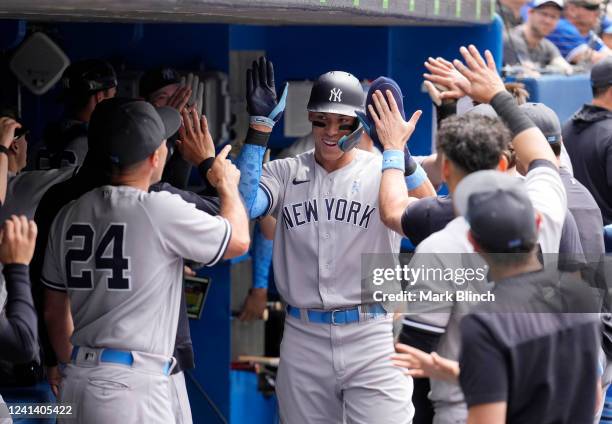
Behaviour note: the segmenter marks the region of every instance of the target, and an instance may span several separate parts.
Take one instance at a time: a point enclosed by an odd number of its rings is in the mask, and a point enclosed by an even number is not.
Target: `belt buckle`
[[[331,311],[331,324],[334,325],[341,325],[341,323],[336,322],[335,319],[335,313],[339,312],[343,312],[345,310],[340,309],[336,309]]]

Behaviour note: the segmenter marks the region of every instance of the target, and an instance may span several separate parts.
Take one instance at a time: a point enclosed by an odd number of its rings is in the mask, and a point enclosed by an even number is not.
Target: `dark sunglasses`
[[[599,11],[600,9],[600,5],[592,4],[580,4],[579,6],[590,11]]]

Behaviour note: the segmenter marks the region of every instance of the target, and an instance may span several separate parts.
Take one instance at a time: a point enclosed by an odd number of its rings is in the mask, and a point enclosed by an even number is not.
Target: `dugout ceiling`
[[[474,24],[491,22],[495,8],[495,0],[236,0],[230,1],[216,0],[1,0],[0,17],[42,20],[98,21],[197,22],[269,24],[376,25],[425,25]]]

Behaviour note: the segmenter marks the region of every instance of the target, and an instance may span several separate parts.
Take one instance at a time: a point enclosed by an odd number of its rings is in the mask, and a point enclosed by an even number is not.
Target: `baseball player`
[[[88,149],[87,132],[87,126],[96,105],[104,100],[115,96],[117,88],[117,78],[114,68],[107,62],[96,59],[90,59],[72,63],[64,72],[62,76],[62,98],[65,108],[65,116],[60,122],[54,123],[47,128],[44,135],[45,146],[39,150],[37,157],[37,169],[59,168],[68,165],[82,165]]]
[[[322,74],[312,88],[308,108],[315,144],[315,149],[292,158],[268,162],[261,172],[261,162],[269,134],[282,113],[285,96],[276,97],[272,64],[261,58],[247,73],[247,105],[251,116],[250,141],[245,144],[237,162],[242,173],[240,188],[251,217],[271,215],[277,218],[274,243],[274,273],[278,291],[288,305],[277,382],[280,416],[282,423],[410,423],[414,412],[411,400],[412,381],[383,359],[393,353],[392,317],[380,303],[363,304],[361,299],[361,273],[359,255],[366,252],[383,253],[399,252],[400,239],[381,224],[378,208],[378,192],[382,163],[374,154],[353,148],[359,141],[362,129],[356,118],[356,111],[363,112],[364,94],[359,81],[349,73],[337,71]],[[420,196],[436,194],[421,168],[409,178],[408,184],[414,188],[413,195]],[[395,131],[402,139],[410,136],[418,119],[418,113],[408,122],[396,122]]]
[[[252,263],[253,285],[244,301],[243,308],[239,318],[244,321],[251,321],[261,318],[264,312],[268,298],[268,287],[269,273],[272,261],[272,251],[276,220],[271,216],[266,216],[257,222],[253,232],[252,254]],[[277,155],[277,159],[296,156],[314,148],[314,136],[310,133],[283,150]],[[357,148],[370,152],[378,156],[382,155],[368,134],[364,133],[361,138]]]
[[[166,139],[180,127],[180,115],[172,108],[155,108],[146,102],[127,99],[113,99],[99,105],[90,122],[89,138],[104,138],[108,145],[107,156],[113,164],[111,175],[112,185],[94,189],[62,209],[52,224],[41,278],[46,287],[45,316],[51,342],[60,361],[67,364],[60,389],[60,400],[77,404],[77,423],[174,423],[168,376],[176,362],[172,355],[176,335],[182,286],[183,257],[213,266],[218,260],[243,255],[249,244],[248,223],[237,188],[239,173],[226,158],[229,146],[216,158],[208,176],[209,182],[218,189],[221,202],[220,218],[199,211],[179,197],[166,192],[148,193],[149,186],[160,179],[167,154]]]
[[[0,209],[0,223],[4,221],[14,214],[19,215],[23,214],[29,219],[33,218],[36,207],[40,199],[49,187],[70,177],[77,168],[73,166],[68,166],[63,168],[44,171],[21,171],[26,167],[28,154],[28,142],[26,138],[29,131],[19,124],[19,129],[4,133],[4,129],[9,128],[3,125],[0,129],[1,137],[10,137],[11,141],[6,152],[8,159],[8,179],[6,199]],[[3,122],[15,122],[16,114],[11,110],[7,109],[0,112]]]

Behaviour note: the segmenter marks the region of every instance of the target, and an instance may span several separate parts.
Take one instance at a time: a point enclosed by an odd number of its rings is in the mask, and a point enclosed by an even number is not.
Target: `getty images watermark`
[[[444,304],[463,302],[471,304],[495,302],[496,297],[492,290],[492,285],[487,281],[488,267],[479,256],[455,254],[441,256],[429,254],[403,255],[398,256],[382,254],[362,254],[362,302],[367,303],[377,302],[389,305],[396,311],[405,309],[408,302],[408,310],[436,311]]]
[[[528,304],[530,312],[598,313],[602,311],[609,312],[609,307],[612,303],[612,256],[582,257],[545,254],[539,258],[540,267],[519,276],[506,277],[507,271],[525,259],[521,254],[501,254],[489,258],[492,268],[477,254],[416,253],[395,255],[385,254],[365,254],[361,256],[361,300],[363,304],[380,303],[389,312],[404,313],[418,315],[429,314],[468,313],[476,310],[500,313],[517,312],[524,313]],[[498,280],[492,281],[496,275]]]
[[[490,302],[495,301],[495,295],[490,291],[481,292],[470,289],[458,289],[462,287],[473,287],[475,282],[480,284],[485,283],[487,270],[486,266],[474,268],[432,268],[422,265],[415,269],[408,264],[402,265],[397,264],[394,268],[374,268],[372,276],[372,284],[379,287],[387,283],[393,283],[399,281],[401,287],[409,287],[397,293],[386,293],[382,290],[374,290],[373,299],[377,302],[393,302],[397,301],[420,302]],[[416,284],[421,283],[421,288]],[[450,289],[446,287],[450,284]]]

